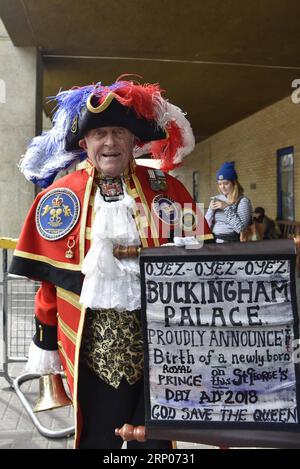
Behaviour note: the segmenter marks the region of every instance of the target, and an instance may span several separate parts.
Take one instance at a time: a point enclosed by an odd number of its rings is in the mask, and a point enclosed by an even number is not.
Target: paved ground
[[[32,422],[18,397],[9,385],[5,378],[1,375],[0,380],[0,449],[32,449],[73,448],[73,437],[57,439],[47,438],[40,434]],[[63,408],[36,414],[44,427],[53,430],[57,430],[67,428],[73,426],[73,411],[72,407],[65,407]],[[38,380],[32,380],[22,384],[22,390],[33,407],[38,395]],[[9,366],[9,374],[13,377],[19,376],[23,372],[24,364],[20,363],[14,363]],[[184,449],[213,448],[209,446],[191,443],[178,442],[178,448]],[[297,279],[297,286],[298,304],[300,297],[300,279]],[[23,324],[19,324],[18,328],[26,327]]]
[[[33,424],[21,402],[16,394],[10,387],[4,377],[0,377],[0,387],[1,391],[0,398],[0,449],[10,449],[49,448],[73,448],[73,437],[58,439],[46,438],[40,434]],[[50,430],[57,430],[73,426],[73,408],[70,406],[62,408],[40,413],[36,415],[43,426]],[[21,389],[32,407],[34,407],[38,394],[38,380],[33,379],[22,384]],[[23,373],[24,364],[13,364],[10,368],[10,375],[15,377]]]
[[[56,439],[51,438],[47,438],[41,435],[32,422],[16,393],[11,389],[4,377],[0,377],[0,449],[54,449],[52,448],[60,449],[73,448],[73,437]],[[55,431],[73,426],[73,408],[70,406],[62,408],[35,414],[44,428]],[[34,407],[38,394],[38,380],[35,379],[22,384],[21,389],[29,403]],[[9,371],[11,376],[18,376],[23,373],[24,364],[12,364]],[[208,446],[191,443],[178,442],[178,448],[186,449],[189,448],[211,448]]]

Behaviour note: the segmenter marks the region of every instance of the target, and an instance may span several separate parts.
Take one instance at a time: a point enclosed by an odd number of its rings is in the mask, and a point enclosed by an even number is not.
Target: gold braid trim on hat
[[[104,111],[110,104],[115,97],[115,94],[113,93],[109,93],[105,99],[99,106],[95,107],[92,105],[91,100],[94,95],[95,97],[94,93],[92,93],[88,96],[86,104],[88,110],[93,113],[99,113]]]

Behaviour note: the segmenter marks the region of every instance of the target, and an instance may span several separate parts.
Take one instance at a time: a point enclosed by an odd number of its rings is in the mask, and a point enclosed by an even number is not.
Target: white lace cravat
[[[81,304],[92,309],[106,309],[113,308],[119,311],[140,309],[141,301],[138,259],[125,259],[119,260],[113,256],[113,246],[118,245],[127,246],[140,244],[140,238],[132,215],[134,204],[134,199],[127,194],[124,182],[122,182],[125,195],[123,199],[115,202],[105,202],[98,187],[95,197],[95,217],[92,229],[91,240],[91,247],[84,259],[81,272],[85,274],[80,300]]]

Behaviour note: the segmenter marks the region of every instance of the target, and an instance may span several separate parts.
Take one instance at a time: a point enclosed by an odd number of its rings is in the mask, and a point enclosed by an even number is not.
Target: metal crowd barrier
[[[17,240],[9,238],[1,238],[0,240],[0,247],[2,251],[2,278],[0,284],[2,288],[2,339],[3,343],[2,352],[2,370],[0,370],[0,376],[4,377],[10,386],[16,393],[36,428],[44,436],[50,438],[60,438],[70,436],[74,434],[74,426],[59,430],[51,430],[42,425],[42,424],[33,411],[30,403],[21,389],[21,386],[24,382],[39,378],[40,374],[24,373],[16,378],[13,378],[10,373],[9,365],[13,363],[22,362],[26,362],[28,358],[27,354],[29,349],[30,344],[35,331],[34,322],[34,298],[40,283],[24,277],[8,274],[9,255],[16,246]]]

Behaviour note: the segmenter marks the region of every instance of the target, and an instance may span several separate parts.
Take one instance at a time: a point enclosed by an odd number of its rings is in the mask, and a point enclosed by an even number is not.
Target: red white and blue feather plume
[[[167,171],[179,166],[185,156],[191,152],[195,145],[194,136],[190,125],[181,109],[175,106],[162,97],[162,91],[158,84],[139,84],[121,79],[110,86],[104,86],[100,83],[59,92],[56,97],[50,98],[58,102],[53,118],[53,128],[32,139],[32,140],[20,162],[20,168],[27,179],[42,187],[46,187],[51,184],[59,171],[64,170],[72,164],[87,157],[84,151],[78,147],[71,151],[66,151],[66,137],[76,117],[78,120],[86,108],[88,99],[92,94],[99,106],[111,94],[116,101],[126,108],[134,111],[137,120],[142,119],[153,122],[160,129],[164,131],[163,138],[155,136],[149,141],[143,141],[142,137],[134,150],[134,158],[149,153],[152,157],[161,159],[161,169]]]

